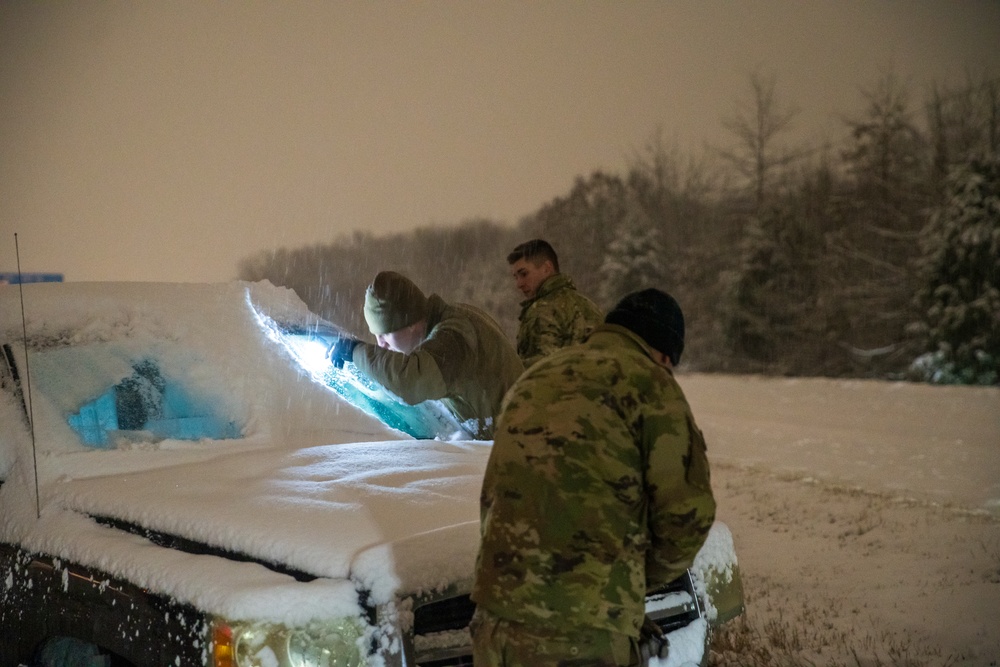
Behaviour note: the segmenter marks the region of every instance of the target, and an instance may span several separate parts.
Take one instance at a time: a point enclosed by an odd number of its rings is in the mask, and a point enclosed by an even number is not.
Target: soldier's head
[[[651,288],[628,294],[606,315],[605,322],[625,327],[637,334],[651,347],[669,358],[672,366],[678,366],[684,347],[685,328],[683,313],[678,303],[671,295],[654,288]]]
[[[508,255],[507,259],[517,288],[527,298],[533,298],[544,281],[553,275],[559,273],[559,267],[557,255],[549,243],[541,239],[534,239],[517,245]]]
[[[397,352],[410,353],[423,341],[426,334],[428,303],[424,294],[414,283],[401,274],[391,271],[379,272],[365,293],[364,315],[370,331],[375,336],[379,346]]]

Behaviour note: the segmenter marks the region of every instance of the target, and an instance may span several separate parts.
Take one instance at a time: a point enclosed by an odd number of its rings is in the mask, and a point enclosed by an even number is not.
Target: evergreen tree
[[[600,269],[600,296],[603,302],[613,304],[630,292],[661,284],[665,275],[665,254],[659,239],[659,234],[642,208],[634,201],[629,204],[626,215],[615,238],[607,246]]]
[[[989,158],[975,159],[952,170],[948,180],[948,200],[933,213],[925,233],[923,268],[924,284],[916,300],[923,318],[911,327],[923,336],[927,352],[914,362],[913,369],[916,375],[934,383],[1000,384],[1000,153]]]
[[[811,361],[800,363],[802,355],[810,357],[810,342],[825,331],[824,323],[819,320],[816,308],[818,293],[816,265],[823,241],[812,220],[804,215],[799,202],[787,200],[766,208],[761,215],[751,219],[740,247],[741,264],[737,270],[728,275],[729,295],[721,309],[727,341],[734,352],[752,365],[763,364],[758,370],[789,374],[802,373]]]
[[[907,324],[913,320],[913,297],[918,284],[913,262],[920,256],[920,235],[927,218],[926,210],[933,202],[928,182],[930,171],[926,141],[912,117],[909,92],[900,80],[890,74],[881,80],[875,90],[865,92],[866,108],[860,117],[846,120],[852,134],[842,155],[846,181],[838,191],[827,232],[828,256],[824,258],[826,276],[839,283],[835,297],[843,308],[836,335],[867,375],[879,376],[904,371],[915,353],[915,342],[906,336]]]

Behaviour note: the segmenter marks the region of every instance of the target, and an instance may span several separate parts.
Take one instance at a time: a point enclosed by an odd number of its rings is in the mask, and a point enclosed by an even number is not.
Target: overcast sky
[[[15,271],[14,232],[18,234],[22,270],[63,272],[68,280],[220,281],[234,278],[238,259],[261,250],[325,243],[354,230],[390,232],[481,217],[512,223],[570,188],[575,177],[600,169],[623,173],[632,157],[657,132],[690,152],[729,141],[720,121],[747,92],[751,71],[776,76],[779,97],[800,109],[798,129],[812,137],[839,140],[844,132],[838,118],[861,110],[860,88],[871,88],[890,70],[908,83],[917,102],[931,81],[958,85],[971,73],[1000,74],[1000,0],[673,1],[428,2],[2,2],[0,10],[0,271]]]

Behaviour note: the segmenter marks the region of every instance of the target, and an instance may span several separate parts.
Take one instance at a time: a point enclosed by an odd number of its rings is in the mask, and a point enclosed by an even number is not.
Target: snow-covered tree
[[[613,304],[628,293],[653,286],[661,286],[667,276],[666,255],[660,242],[659,233],[641,207],[633,201],[629,204],[625,218],[619,228],[617,234],[607,247],[600,268],[600,295],[603,302]]]
[[[828,253],[824,258],[826,279],[836,286],[836,294],[830,295],[841,304],[844,318],[838,325],[838,338],[867,372],[877,375],[903,371],[916,353],[914,341],[906,336],[907,324],[913,320],[913,296],[919,286],[913,263],[920,255],[921,230],[927,219],[927,208],[934,203],[932,189],[928,186],[929,154],[923,134],[914,118],[909,93],[904,83],[890,73],[880,81],[874,90],[864,91],[865,109],[856,117],[845,120],[852,134],[841,154],[845,179],[837,194],[826,240]]]
[[[813,219],[802,210],[800,202],[790,200],[768,207],[758,216],[749,220],[740,249],[740,266],[727,277],[728,297],[720,307],[727,341],[734,352],[748,361],[763,363],[773,371],[796,373],[801,371],[793,359],[807,351],[808,341],[825,328],[816,307],[818,296],[816,264],[822,245],[822,238]]]
[[[987,158],[975,159],[952,170],[948,180],[948,200],[933,213],[925,233],[923,268],[924,285],[917,294],[917,301],[923,318],[911,328],[924,336],[927,353],[915,360],[913,368],[918,376],[936,383],[1000,384],[1000,153]]]

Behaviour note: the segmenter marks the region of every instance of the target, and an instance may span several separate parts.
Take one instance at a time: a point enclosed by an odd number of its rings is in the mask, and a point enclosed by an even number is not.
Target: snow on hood
[[[40,504],[36,509],[29,429],[6,427],[25,419],[8,392],[0,392],[0,420],[5,424],[0,440],[0,539],[100,569],[220,615],[294,622],[357,612],[356,584],[370,588],[373,603],[387,600],[396,592],[430,590],[470,572],[478,543],[478,497],[490,443],[412,440],[356,409],[300,369],[259,325],[255,310],[283,323],[309,327],[317,321],[292,291],[268,284],[233,283],[212,285],[166,284],[25,284],[25,318],[33,383],[60,382],[56,400],[43,391],[32,394]],[[85,357],[101,367],[78,380],[61,360],[59,350],[110,342],[127,350],[152,347],[186,369],[200,392],[224,398],[219,408],[239,425],[243,438],[218,441],[163,440],[103,451],[84,447],[67,425],[66,416],[105,385],[120,381],[132,366],[96,352]],[[259,565],[156,547],[146,539],[97,524],[86,515],[108,516],[322,577],[312,582],[300,582]],[[18,288],[0,286],[0,341],[23,345]],[[446,541],[433,538],[441,530],[452,536]]]
[[[63,507],[92,514],[107,515],[161,531],[241,553],[249,554],[318,576],[343,579],[350,574],[353,557],[364,548],[478,518],[478,497],[489,448],[487,443],[454,443],[415,440],[331,445],[296,449],[272,449],[241,452],[159,470],[59,481],[47,489],[49,497]]]

